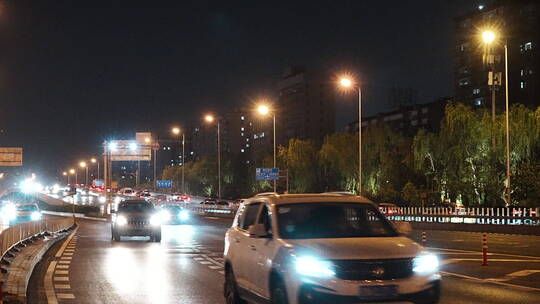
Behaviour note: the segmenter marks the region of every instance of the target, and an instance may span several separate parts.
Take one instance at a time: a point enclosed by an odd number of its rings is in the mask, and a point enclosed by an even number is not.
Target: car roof
[[[352,203],[362,203],[373,204],[373,202],[366,198],[362,196],[345,195],[341,194],[327,193],[323,193],[319,194],[278,194],[261,196],[257,196],[247,199],[246,198],[246,203],[258,202],[265,201],[272,204],[278,205],[283,204],[306,203]]]

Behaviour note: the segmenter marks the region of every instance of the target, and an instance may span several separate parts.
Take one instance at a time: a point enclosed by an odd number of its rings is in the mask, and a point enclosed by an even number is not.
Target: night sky
[[[284,68],[290,65],[303,65],[310,69],[321,69],[333,72],[350,71],[359,76],[366,91],[365,115],[389,109],[385,93],[391,86],[410,87],[418,89],[420,102],[428,102],[440,97],[452,95],[453,18],[475,7],[479,3],[463,0],[366,1],[173,1],[0,0],[0,130],[0,146],[23,146],[25,150],[25,169],[57,175],[80,159],[96,155],[103,140],[110,138],[131,137],[135,131],[147,130],[164,133],[174,124],[184,125],[197,119],[206,111],[222,111],[233,106],[241,106],[260,96],[275,96],[275,88]],[[339,114],[342,124],[355,117]],[[346,109],[350,97],[341,101],[340,110]]]

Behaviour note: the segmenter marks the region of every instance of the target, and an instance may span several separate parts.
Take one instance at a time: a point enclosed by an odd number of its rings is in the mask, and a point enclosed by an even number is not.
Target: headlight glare
[[[433,273],[437,271],[438,271],[439,265],[439,260],[437,256],[433,254],[423,254],[414,258],[413,263],[413,271],[420,274]]]
[[[161,218],[160,214],[154,214],[150,219],[150,224],[156,226],[161,225]]]
[[[181,210],[183,211],[180,211],[179,216],[180,220],[184,221],[188,220],[190,216],[189,211],[185,210]]]
[[[306,276],[315,277],[330,277],[335,275],[335,271],[333,270],[333,266],[331,262],[322,260],[314,257],[309,256],[300,257],[296,258],[295,267],[297,272],[302,275]]]
[[[36,221],[41,219],[42,215],[40,212],[36,211],[34,212],[32,212],[31,216],[31,220]]]
[[[126,217],[122,215],[118,215],[116,218],[116,224],[120,226],[126,225],[127,223],[127,219]]]

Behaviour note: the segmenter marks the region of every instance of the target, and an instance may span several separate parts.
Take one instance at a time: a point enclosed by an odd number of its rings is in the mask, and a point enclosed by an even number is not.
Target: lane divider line
[[[504,286],[523,290],[528,291],[535,291],[539,292],[540,288],[529,287],[527,286],[519,285],[508,283],[497,281],[493,279],[484,279],[465,275],[449,272],[444,271],[440,271],[441,274],[451,276],[457,277],[465,279],[477,281],[485,283],[490,283]]]

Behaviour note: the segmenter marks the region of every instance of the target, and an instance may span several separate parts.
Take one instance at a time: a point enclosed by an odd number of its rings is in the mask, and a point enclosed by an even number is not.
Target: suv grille
[[[332,262],[336,267],[336,276],[341,279],[348,280],[384,280],[405,278],[412,275],[413,262],[411,258],[405,259],[373,260],[333,260]]]
[[[143,227],[148,225],[150,223],[146,220],[142,219],[128,219],[128,223],[129,225]]]

